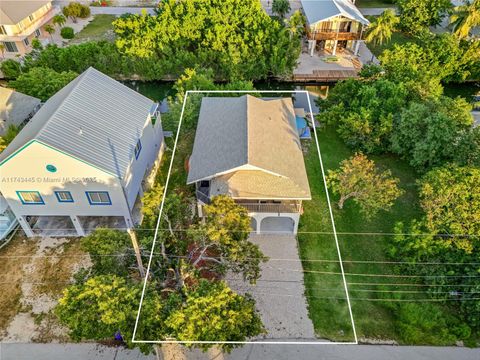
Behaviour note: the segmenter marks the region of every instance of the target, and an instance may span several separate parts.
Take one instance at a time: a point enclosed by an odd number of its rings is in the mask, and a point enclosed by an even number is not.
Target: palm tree
[[[279,17],[283,19],[286,14],[290,11],[290,4],[288,0],[273,0],[272,5],[272,12],[276,13]]]
[[[453,27],[453,32],[458,38],[463,39],[469,36],[470,32],[473,27],[480,26],[480,0],[465,0],[464,5],[458,6],[453,9],[453,13],[450,18],[450,22]]]
[[[52,22],[53,24],[59,27],[61,27],[66,23],[66,19],[65,16],[61,15],[62,14],[58,14],[54,16]]]
[[[305,25],[306,21],[304,17],[298,9],[290,18],[289,21],[285,20],[286,26],[288,30],[290,35],[290,40],[294,36],[301,34],[305,31]]]
[[[369,27],[368,33],[365,39],[366,42],[375,44],[380,45],[385,41],[387,42],[390,41],[392,34],[400,20],[396,15],[394,10],[390,9],[386,9]]]
[[[49,33],[50,36],[53,43],[53,33],[55,33],[55,29],[52,25],[48,24],[44,26],[44,30],[48,33]]]

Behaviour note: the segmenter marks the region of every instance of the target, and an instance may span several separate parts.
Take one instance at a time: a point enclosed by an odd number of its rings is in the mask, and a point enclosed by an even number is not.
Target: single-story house
[[[8,88],[0,87],[0,136],[3,136],[10,125],[20,126],[27,120],[31,118],[36,111],[40,108],[41,100],[32,96],[26,95]]]
[[[90,67],[48,100],[0,155],[0,191],[27,236],[82,236],[101,226],[122,229],[131,229],[139,216],[143,192],[152,180],[151,174],[158,164],[164,147],[163,133],[158,109],[158,104],[94,69]]]
[[[198,213],[202,216],[202,209],[215,195],[226,195],[231,197],[240,205],[246,208],[252,220],[252,229],[258,233],[273,232],[297,233],[298,225],[302,208],[302,201],[312,199],[305,167],[299,132],[304,130],[297,128],[297,120],[296,111],[291,98],[262,99],[246,95],[239,97],[204,97],[202,100],[193,148],[189,161],[188,183],[196,186]]]

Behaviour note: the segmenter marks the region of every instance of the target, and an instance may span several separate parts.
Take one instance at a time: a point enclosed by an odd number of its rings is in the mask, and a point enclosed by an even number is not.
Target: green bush
[[[57,72],[47,67],[38,67],[30,70],[19,75],[17,79],[9,82],[8,85],[18,91],[28,95],[36,97],[44,101],[48,100],[52,96],[62,88],[74,79],[75,79],[78,74],[71,71]]]
[[[63,7],[62,12],[65,17],[70,17],[73,22],[77,22],[77,18],[86,18],[90,16],[90,10],[89,6],[84,5],[77,2],[72,2],[67,5],[68,6]]]
[[[0,63],[0,68],[6,80],[16,79],[20,74],[21,72],[21,66],[19,62],[15,60],[11,59],[7,59],[9,60],[5,60]]]
[[[73,28],[69,27],[63,27],[60,33],[63,39],[73,39],[74,37],[74,32]]]
[[[134,258],[132,253],[128,251],[130,246],[130,238],[127,232],[116,230],[97,228],[93,233],[81,239],[81,247],[91,255],[93,265],[92,268],[93,275],[109,275],[107,274],[126,275],[128,272],[128,268]]]
[[[403,303],[397,306],[396,313],[396,324],[401,338],[404,343],[418,345],[434,343],[438,345],[452,345],[459,340],[467,340],[471,335],[471,329],[465,324],[449,313],[442,307],[438,305],[429,303]]]

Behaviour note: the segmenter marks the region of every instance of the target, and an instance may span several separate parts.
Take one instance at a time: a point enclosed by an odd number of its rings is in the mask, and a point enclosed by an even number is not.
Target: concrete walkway
[[[187,360],[255,360],[259,359],[266,360],[289,360],[293,359],[306,360],[411,360],[478,360],[480,356],[480,349],[475,349],[448,347],[383,346],[373,345],[267,345],[254,344],[235,349],[231,354],[214,358],[198,350],[184,352]],[[137,350],[126,350],[86,343],[76,344],[47,344],[30,343],[26,344],[0,344],[0,360],[133,360],[156,360],[154,355],[145,356]],[[171,357],[163,360],[173,360]]]
[[[302,266],[299,258],[296,239],[294,235],[251,235],[251,241],[259,246],[263,253],[270,258],[279,259],[298,259],[298,261],[269,261],[262,265],[261,277],[256,286],[244,281],[238,276],[228,275],[230,287],[241,293],[250,293],[256,301],[256,306],[259,311],[267,332],[265,339],[280,339],[292,341],[296,339],[316,340],[312,322],[308,316],[307,305],[304,293]],[[278,269],[296,269],[297,271],[287,271]]]

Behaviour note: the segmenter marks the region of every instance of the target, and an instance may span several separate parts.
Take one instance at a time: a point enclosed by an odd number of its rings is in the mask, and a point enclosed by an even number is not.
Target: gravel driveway
[[[304,290],[302,266],[299,260],[296,237],[292,235],[251,235],[251,241],[259,245],[264,254],[271,259],[262,265],[262,274],[256,286],[242,281],[238,276],[228,276],[230,286],[241,293],[250,293],[256,301],[256,306],[259,311],[267,333],[264,339],[291,340],[310,340],[315,339],[313,324],[308,316],[307,305],[304,295]],[[276,259],[290,259],[288,260],[274,260]],[[284,269],[296,270],[289,271]]]

